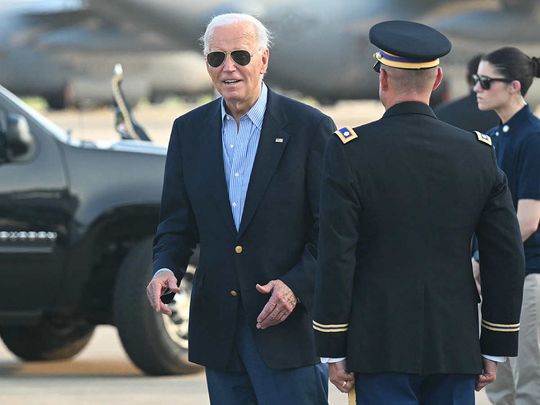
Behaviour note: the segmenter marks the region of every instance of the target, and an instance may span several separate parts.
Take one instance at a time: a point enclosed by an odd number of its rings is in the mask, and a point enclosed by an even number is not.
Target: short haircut
[[[382,66],[388,73],[396,90],[400,92],[409,92],[413,91],[419,93],[431,91],[436,77],[437,67],[424,69],[406,69],[394,68],[386,66]]]
[[[270,49],[272,36],[269,30],[256,18],[248,14],[232,13],[226,13],[228,14],[223,14],[213,17],[207,26],[204,34],[200,39],[203,45],[203,53],[206,55],[209,51],[209,45],[213,32],[216,27],[246,22],[252,24],[255,30],[256,35],[259,47],[259,49]]]

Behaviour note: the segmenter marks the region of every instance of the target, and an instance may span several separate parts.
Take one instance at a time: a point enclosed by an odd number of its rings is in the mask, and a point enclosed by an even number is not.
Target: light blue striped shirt
[[[224,100],[221,100],[222,130],[222,144],[224,165],[226,181],[231,209],[235,225],[237,230],[239,229],[244,208],[247,191],[261,132],[267,101],[267,87],[263,82],[260,96],[257,101],[253,106],[245,115],[240,118],[239,127],[233,117],[226,112]]]

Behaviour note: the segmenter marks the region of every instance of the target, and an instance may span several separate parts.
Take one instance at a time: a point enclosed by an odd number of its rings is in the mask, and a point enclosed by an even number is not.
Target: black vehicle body
[[[62,130],[56,127],[0,86],[0,334],[9,349],[24,360],[44,360],[70,357],[82,349],[90,337],[95,324],[112,324],[118,326],[122,342],[132,360],[145,371],[152,374],[173,374],[192,370],[187,361],[175,366],[174,357],[184,358],[187,347],[187,318],[168,319],[152,312],[143,290],[151,275],[151,239],[157,225],[166,149],[146,141],[124,140],[104,143],[75,140]],[[156,347],[156,353],[142,353],[145,344],[160,344],[165,347]],[[183,306],[189,308],[189,284],[187,282]],[[166,360],[156,360],[152,357],[165,356]]]

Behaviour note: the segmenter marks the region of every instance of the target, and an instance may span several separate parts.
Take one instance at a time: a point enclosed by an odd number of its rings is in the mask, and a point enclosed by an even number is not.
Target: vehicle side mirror
[[[22,160],[34,153],[35,147],[35,142],[31,134],[29,126],[25,117],[18,114],[7,114],[0,110],[0,162],[6,162]]]

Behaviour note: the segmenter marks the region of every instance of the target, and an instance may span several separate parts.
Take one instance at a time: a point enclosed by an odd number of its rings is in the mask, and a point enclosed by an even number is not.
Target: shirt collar
[[[526,122],[528,118],[532,113],[528,104],[523,107],[517,112],[505,123],[501,122],[499,126],[504,132],[508,132],[511,129],[515,129]],[[506,126],[506,131],[504,130]]]
[[[263,81],[261,88],[261,93],[256,103],[252,107],[244,116],[247,116],[258,129],[261,130],[263,122],[266,109],[268,93],[268,88]],[[228,115],[226,111],[225,105],[223,97],[221,99],[221,112],[222,120],[225,120]]]

